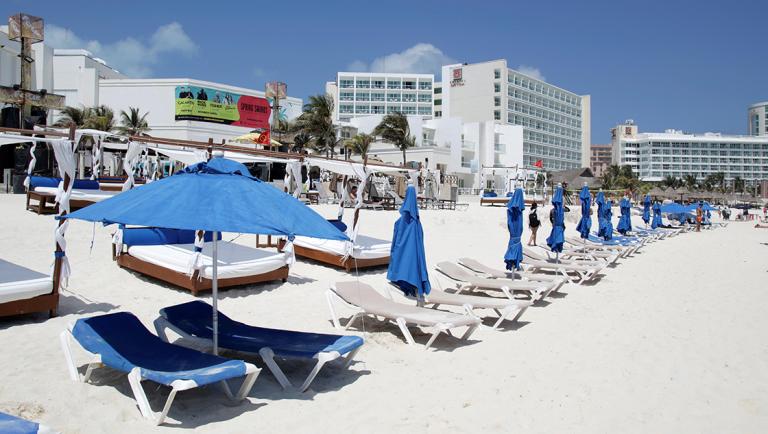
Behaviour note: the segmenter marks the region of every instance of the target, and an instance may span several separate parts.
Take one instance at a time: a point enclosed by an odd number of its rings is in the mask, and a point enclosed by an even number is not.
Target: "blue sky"
[[[677,0],[656,1],[450,1],[323,2],[317,1],[246,2],[222,1],[192,2],[135,0],[131,2],[55,1],[4,0],[0,6],[0,17],[21,11],[45,18],[50,41],[63,46],[84,45],[123,70],[138,76],[167,77],[189,77],[260,89],[268,79],[288,82],[289,94],[304,98],[324,91],[324,82],[333,79],[336,71],[352,68],[369,68],[386,63],[425,72],[448,60],[471,62],[506,58],[512,68],[520,66],[565,89],[592,96],[592,142],[609,142],[609,128],[626,119],[633,118],[644,132],[674,128],[694,132],[716,131],[745,134],[747,105],[768,99],[768,37],[765,20],[768,15],[768,0],[699,1]]]

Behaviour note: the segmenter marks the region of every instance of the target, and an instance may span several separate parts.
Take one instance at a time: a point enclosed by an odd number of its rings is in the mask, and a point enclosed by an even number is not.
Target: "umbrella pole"
[[[212,262],[213,260],[212,269],[212,323],[213,345],[213,351],[214,355],[218,355],[218,320],[217,301],[218,297],[217,266],[217,244],[219,232],[214,230],[213,234],[212,253]]]

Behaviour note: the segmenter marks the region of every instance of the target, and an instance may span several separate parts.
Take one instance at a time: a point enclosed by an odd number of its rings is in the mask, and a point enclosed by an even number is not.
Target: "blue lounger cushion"
[[[141,228],[122,228],[123,233],[122,240],[123,244],[130,246],[165,245],[174,244],[191,244],[195,242],[195,231],[191,230],[169,229],[169,228],[139,227]],[[212,232],[206,232],[204,235],[204,242],[210,242],[213,240]],[[221,240],[221,232],[217,238]]]
[[[257,327],[241,323],[233,320],[220,312],[218,314],[219,334],[218,346],[240,352],[256,353],[263,348],[270,348],[277,356],[290,357],[311,358],[319,353],[335,351],[343,355],[361,346],[365,342],[361,337],[303,332]],[[210,305],[199,300],[164,308],[159,312],[171,324],[190,336],[205,339],[212,339],[212,309]]]
[[[62,178],[50,177],[30,176],[30,189],[33,189],[37,187],[42,187],[57,188]],[[73,185],[73,189],[92,190],[99,190],[100,188],[99,182],[95,180],[85,179],[75,179]]]
[[[37,434],[40,430],[40,425],[37,423],[29,421],[10,415],[0,412],[0,433],[7,434]]]
[[[100,355],[102,364],[117,370],[128,373],[135,367],[139,368],[142,377],[167,386],[177,380],[191,380],[200,386],[246,375],[246,363],[239,360],[230,360],[165,342],[151,332],[132,314],[125,312],[120,312],[77,320],[71,334],[85,350]]]

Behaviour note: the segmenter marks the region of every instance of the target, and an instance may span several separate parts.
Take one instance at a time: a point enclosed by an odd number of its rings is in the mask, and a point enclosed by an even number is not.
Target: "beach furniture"
[[[364,343],[362,337],[313,333],[252,326],[233,320],[219,311],[218,315],[219,339],[219,347],[240,352],[259,354],[284,390],[293,386],[276,362],[275,358],[292,358],[316,360],[315,365],[298,390],[305,391],[325,364],[343,356],[345,368],[349,365]],[[199,300],[160,309],[160,318],[155,320],[155,327],[161,339],[168,341],[167,329],[172,330],[184,338],[206,344],[212,344],[212,306]]]
[[[472,258],[463,257],[458,260],[459,264],[467,268],[476,273],[480,273],[490,278],[521,280],[537,282],[547,282],[555,285],[551,292],[556,292],[568,280],[562,277],[550,274],[536,273],[530,273],[522,271],[510,271],[497,269],[490,267],[479,261]]]
[[[194,295],[212,288],[212,239],[211,232],[206,232],[201,254],[202,267],[191,271],[190,262],[195,252],[195,231],[163,228],[120,228],[121,234],[115,239],[119,242],[113,244],[113,255],[119,266],[150,276],[188,290]],[[286,281],[289,271],[287,263],[288,257],[285,253],[249,247],[234,243],[221,242],[218,246],[218,286],[222,288],[279,280]]]
[[[53,430],[46,426],[38,423],[29,421],[24,419],[1,412],[0,413],[0,433],[9,434],[56,434],[59,432]]]
[[[508,320],[513,322],[518,320],[523,313],[533,304],[531,301],[512,299],[501,299],[492,297],[472,295],[443,291],[435,288],[431,288],[430,293],[424,296],[422,300],[424,304],[436,309],[441,305],[456,306],[463,308],[467,315],[480,319],[476,309],[489,309],[494,311],[498,317],[491,329],[496,330],[503,321]],[[401,290],[397,287],[393,285],[389,290],[402,294]],[[418,300],[414,297],[409,297],[409,299]]]
[[[542,300],[548,296],[555,287],[554,282],[531,281],[520,281],[507,278],[502,279],[498,278],[488,278],[479,276],[469,271],[468,269],[451,262],[441,262],[436,265],[436,269],[444,275],[457,283],[457,288],[459,291],[480,289],[501,291],[509,300],[514,300],[513,292],[524,292],[530,295],[532,299],[537,298]]]
[[[397,324],[406,341],[410,345],[416,345],[412,335],[408,329],[408,325],[432,328],[432,334],[424,348],[428,350],[441,333],[448,333],[455,328],[467,327],[461,339],[468,339],[480,324],[480,320],[475,317],[394,302],[382,295],[369,285],[361,282],[350,281],[333,283],[327,293],[328,304],[333,323],[336,328],[341,328],[336,311],[334,302],[339,301],[348,307],[357,311],[346,324],[345,329],[349,328],[359,317],[366,315],[380,317]]]
[[[30,176],[30,184],[26,199],[26,208],[39,214],[56,213],[58,209],[55,203],[55,199],[59,189],[60,178],[55,178]],[[79,209],[114,196],[120,192],[117,191],[107,191],[101,190],[99,182],[94,180],[80,179],[75,179],[70,199],[70,205],[71,209]]]
[[[51,317],[56,315],[58,304],[59,294],[50,275],[44,274],[16,264],[0,259],[0,317],[39,312],[48,312]]]
[[[605,265],[589,264],[576,264],[566,263],[552,259],[537,259],[529,254],[528,250],[524,250],[524,254],[526,258],[522,264],[523,268],[528,271],[535,272],[551,271],[559,274],[566,278],[569,283],[575,283],[582,284],[595,278]],[[573,280],[575,276],[578,280]]]
[[[337,267],[343,268],[347,271],[388,265],[390,261],[391,242],[359,234],[355,239],[349,255],[349,249],[351,241],[331,240],[300,236],[296,236],[294,240],[294,249],[295,255]],[[279,249],[283,249],[285,242],[283,239],[279,244]]]
[[[229,398],[240,401],[248,395],[260,370],[255,366],[240,360],[231,360],[165,342],[145,328],[135,316],[125,311],[76,320],[60,337],[70,377],[74,381],[87,382],[95,368],[105,366],[127,374],[131,389],[143,417],[159,425],[163,423],[178,392],[220,382]],[[171,391],[163,408],[159,415],[153,412],[141,383],[146,380],[171,387]],[[85,374],[81,377],[70,345],[73,340],[90,356]],[[244,377],[244,381],[236,395],[230,391],[227,380]]]
[[[586,265],[595,267],[601,269],[608,265],[606,261],[591,259],[582,256],[578,256],[578,251],[575,258],[565,258],[569,254],[565,251],[560,252],[560,257],[553,257],[546,251],[533,248],[525,250],[525,256],[531,259],[539,261],[556,261],[563,264],[580,265]]]

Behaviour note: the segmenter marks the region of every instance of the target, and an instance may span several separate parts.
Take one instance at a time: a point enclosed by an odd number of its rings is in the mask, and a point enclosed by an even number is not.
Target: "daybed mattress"
[[[70,199],[73,200],[81,200],[93,202],[98,202],[112,197],[121,192],[117,191],[106,191],[91,189],[73,189]],[[33,190],[37,192],[55,194],[58,192],[58,188],[52,187],[37,187]]]
[[[279,253],[249,247],[233,243],[218,242],[218,278],[232,278],[256,275],[276,270],[286,265],[286,254]],[[170,244],[168,245],[130,246],[127,251],[133,257],[180,273],[189,274],[189,262],[194,250],[194,244]],[[212,243],[208,242],[203,247],[203,267],[200,272],[203,278],[212,279]]]
[[[35,271],[0,259],[0,303],[4,303],[14,301],[32,298],[41,295],[50,294],[53,288],[52,277]]]
[[[376,259],[390,256],[391,242],[362,235],[358,235],[355,241],[352,257],[358,259]],[[294,240],[295,245],[325,252],[340,256],[345,256],[345,241],[320,239],[301,236],[296,236]]]

